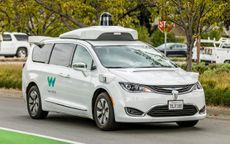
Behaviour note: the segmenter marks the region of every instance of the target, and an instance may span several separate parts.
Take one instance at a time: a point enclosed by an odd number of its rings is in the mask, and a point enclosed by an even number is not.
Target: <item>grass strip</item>
[[[0,130],[0,144],[66,144],[66,143],[59,141],[49,139],[36,136],[29,135],[25,134],[17,133],[18,132],[13,132],[5,130]]]

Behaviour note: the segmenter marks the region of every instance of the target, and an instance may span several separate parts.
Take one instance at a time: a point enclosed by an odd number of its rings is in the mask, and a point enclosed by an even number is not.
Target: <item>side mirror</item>
[[[77,70],[82,69],[87,69],[87,64],[80,62],[79,63],[75,63],[72,65],[73,69]]]
[[[80,62],[78,63],[74,63],[72,66],[73,69],[77,71],[81,71],[84,76],[87,77],[87,73],[86,75],[87,71],[87,64]]]

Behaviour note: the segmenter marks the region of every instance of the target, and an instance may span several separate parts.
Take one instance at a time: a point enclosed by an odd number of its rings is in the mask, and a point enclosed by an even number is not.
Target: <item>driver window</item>
[[[79,45],[78,45],[75,51],[73,58],[72,65],[78,63],[82,63],[86,64],[88,70],[90,70],[92,65],[93,60],[91,56],[87,50],[83,47]]]
[[[171,45],[170,48],[170,49],[174,49],[175,45]]]

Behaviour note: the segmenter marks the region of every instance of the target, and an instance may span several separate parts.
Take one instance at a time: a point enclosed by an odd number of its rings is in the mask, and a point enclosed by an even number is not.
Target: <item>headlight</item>
[[[131,92],[153,92],[153,91],[150,87],[143,85],[134,83],[124,82],[119,82],[119,83],[124,90]]]
[[[203,89],[202,84],[201,86],[200,82],[197,82],[195,85],[194,83],[193,90]]]

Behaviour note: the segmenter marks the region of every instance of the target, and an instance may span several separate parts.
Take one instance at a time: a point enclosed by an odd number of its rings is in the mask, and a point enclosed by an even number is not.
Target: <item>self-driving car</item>
[[[138,40],[138,34],[135,30],[118,26],[94,26],[75,30],[62,34],[57,38],[49,40],[45,40],[40,43],[33,45],[23,68],[23,85],[22,89],[30,117],[34,119],[41,119],[46,118],[49,112],[55,112],[68,114],[93,119],[98,127],[103,130],[110,130],[116,128],[118,123],[142,123],[165,122],[174,122],[183,127],[191,127],[196,125],[198,121],[206,117],[206,112],[204,91],[198,79],[198,74],[185,71],[172,62],[160,52],[156,50],[150,45]]]

